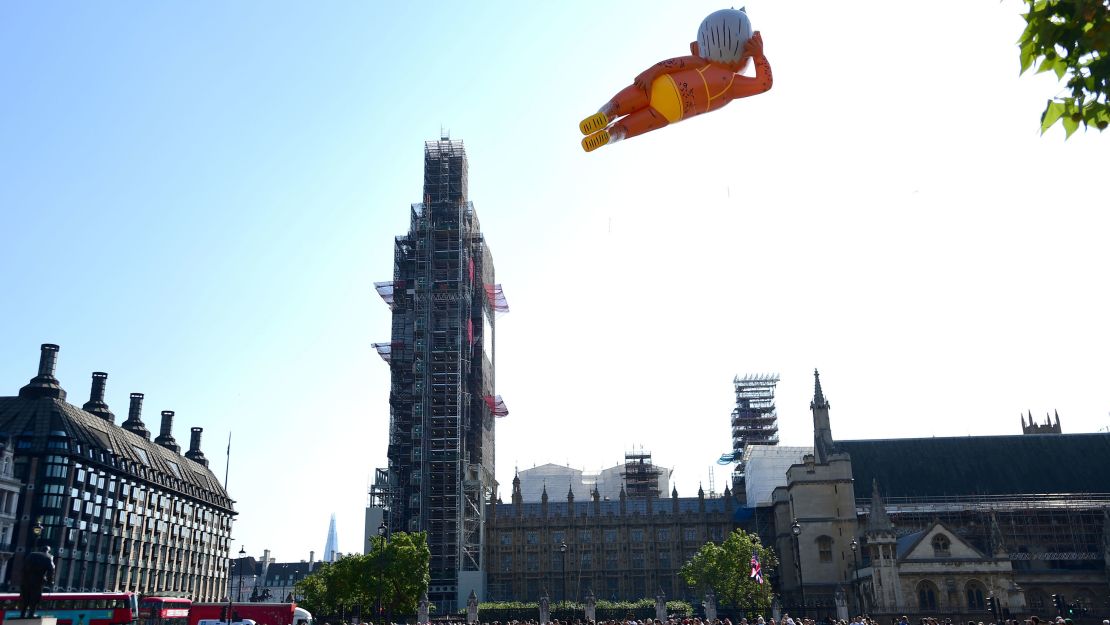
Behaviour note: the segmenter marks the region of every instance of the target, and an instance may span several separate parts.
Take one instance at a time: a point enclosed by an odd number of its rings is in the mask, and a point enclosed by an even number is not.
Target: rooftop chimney
[[[200,448],[201,444],[201,436],[204,428],[196,427],[191,427],[190,449],[185,453],[185,457],[195,461],[207,467],[208,462]]]
[[[130,393],[130,406],[127,420],[122,424],[122,428],[144,438],[149,439],[150,433],[141,419],[142,404],[144,396],[142,393]]]
[[[155,439],[155,443],[175,453],[180,453],[180,446],[176,443],[172,433],[172,427],[174,411],[165,410],[161,412],[161,424],[159,436]]]
[[[50,397],[64,400],[67,396],[54,375],[59,346],[54,344],[42,344],[40,350],[40,361],[37,375],[30,380],[29,384],[20,389],[19,398],[31,398]]]
[[[89,401],[82,406],[84,410],[101,418],[113,424],[115,416],[109,409],[104,400],[106,381],[108,374],[103,372],[92,372],[92,383]]]

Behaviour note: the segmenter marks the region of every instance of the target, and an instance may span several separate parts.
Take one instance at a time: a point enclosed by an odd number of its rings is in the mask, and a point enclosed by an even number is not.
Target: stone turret
[[[898,580],[897,539],[893,524],[883,502],[877,480],[874,480],[870,511],[867,524],[866,535],[873,573],[872,597],[872,606],[879,612],[894,612],[903,606],[901,588]]]

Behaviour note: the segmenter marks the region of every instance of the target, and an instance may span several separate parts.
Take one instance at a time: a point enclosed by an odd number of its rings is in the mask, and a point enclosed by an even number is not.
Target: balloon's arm
[[[651,83],[660,76],[676,72],[691,67],[700,67],[708,64],[703,58],[692,55],[677,57],[665,60],[655,64],[637,76],[634,80],[635,85],[646,92],[650,89]]]
[[[761,54],[754,57],[755,77],[737,76],[733,84],[732,93],[733,99],[757,95],[770,90],[773,84],[773,77],[769,62],[765,56]]]

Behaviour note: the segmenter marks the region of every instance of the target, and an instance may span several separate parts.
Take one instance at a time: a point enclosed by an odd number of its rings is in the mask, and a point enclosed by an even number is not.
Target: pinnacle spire
[[[813,403],[811,407],[827,407],[827,402],[823,394],[818,371],[815,367],[814,373],[815,381],[815,387]]]
[[[880,531],[893,531],[893,525],[884,505],[881,495],[877,478],[873,482],[873,488],[871,502],[871,507],[868,522],[867,531],[871,532]]]
[[[814,453],[816,461],[820,464],[828,463],[829,458],[834,452],[834,447],[829,416],[829,410],[830,406],[822,391],[818,370],[814,369],[815,386],[814,397],[810,407],[813,414],[814,436]]]
[[[993,511],[990,515],[990,532],[992,553],[997,556],[1006,554],[1005,540],[995,514]]]

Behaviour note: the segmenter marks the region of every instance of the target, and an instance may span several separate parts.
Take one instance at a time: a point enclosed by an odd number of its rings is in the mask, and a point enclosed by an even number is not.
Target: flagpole
[[[227,492],[230,459],[231,436],[231,432],[229,429],[229,434],[228,445],[226,455],[224,488]]]

